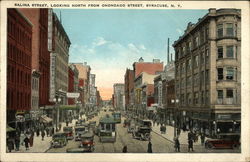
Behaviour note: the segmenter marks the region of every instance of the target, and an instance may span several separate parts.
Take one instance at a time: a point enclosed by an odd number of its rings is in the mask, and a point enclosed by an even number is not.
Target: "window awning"
[[[16,130],[8,125],[7,124],[6,131],[7,132],[11,132],[16,131]]]
[[[45,115],[43,115],[40,117],[40,121],[45,123],[49,123],[53,121],[54,120],[50,118]]]
[[[61,110],[76,110],[80,108],[79,106],[75,105],[60,105],[59,108]]]

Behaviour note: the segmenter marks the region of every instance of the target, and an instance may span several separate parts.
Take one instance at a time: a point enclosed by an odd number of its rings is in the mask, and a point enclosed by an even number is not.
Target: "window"
[[[206,70],[205,73],[205,79],[208,81],[206,83],[208,84],[209,83],[208,79],[209,81],[209,70]]]
[[[204,100],[205,102],[204,97],[204,91],[202,91],[201,94],[201,104],[204,104]]]
[[[233,90],[231,89],[227,89],[226,96],[226,98],[233,98]]]
[[[202,52],[200,58],[200,63],[203,64],[204,62],[204,52]]]
[[[185,72],[185,63],[183,63],[182,66],[182,74],[186,73]]]
[[[223,68],[217,68],[218,80],[223,80]]]
[[[198,92],[195,92],[194,95],[194,104],[198,104],[198,100],[199,96],[198,98]]]
[[[194,67],[198,67],[198,55],[197,55],[195,56],[194,57]]]
[[[226,35],[229,36],[233,36],[234,34],[233,28],[233,24],[231,23],[227,23],[226,26]]]
[[[217,103],[219,104],[223,104],[223,90],[217,90]]]
[[[223,37],[223,24],[218,24],[217,27],[217,36],[218,38]]]
[[[191,49],[191,40],[188,44],[188,50],[190,53]]]
[[[226,79],[229,80],[233,80],[234,78],[234,68],[232,67],[228,67],[227,70]]]
[[[223,90],[217,90],[217,98],[219,99],[223,99]]]
[[[217,49],[217,55],[218,59],[221,58],[223,58],[223,47],[221,46],[220,45]]]
[[[200,39],[201,43],[204,43],[204,35],[205,31],[203,29],[200,33]]]
[[[199,45],[199,37],[197,35],[195,38],[195,47],[198,47]]]
[[[190,71],[191,69],[191,59],[188,59],[187,64],[187,71]]]
[[[186,50],[184,46],[182,49],[183,52],[182,52],[184,56],[186,54]]]
[[[191,84],[191,77],[187,77],[187,86],[190,86]]]
[[[234,46],[227,46],[226,48],[226,52],[227,58],[233,58],[233,52],[234,54],[233,47]]]
[[[201,73],[200,80],[202,86],[204,83],[204,71],[202,71]]]
[[[209,91],[207,89],[206,94],[206,104],[209,104]]]
[[[191,104],[191,94],[189,93],[187,93],[187,104]]]
[[[206,64],[210,63],[209,62],[209,52],[207,48],[205,51],[206,60]]]

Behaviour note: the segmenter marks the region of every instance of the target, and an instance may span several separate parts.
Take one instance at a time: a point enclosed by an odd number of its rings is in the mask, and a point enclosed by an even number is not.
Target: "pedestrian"
[[[59,123],[59,131],[61,128],[61,123]]]
[[[152,153],[152,144],[150,140],[149,140],[147,152],[150,153]]]
[[[49,127],[46,127],[45,131],[48,138],[49,134]]]
[[[178,137],[176,137],[175,140],[175,149],[176,153],[177,151],[180,152],[180,143]]]
[[[52,127],[52,137],[54,135],[55,131],[54,127]]]
[[[41,133],[42,139],[43,140],[44,140],[45,132],[43,129]]]
[[[177,135],[179,136],[181,132],[180,128],[177,128]]]
[[[188,152],[190,152],[190,148],[193,152],[194,151],[193,148],[193,140],[191,139],[189,140],[188,141]]]
[[[204,133],[201,133],[201,137],[200,135],[201,141],[201,145],[204,145],[205,140],[205,136]]]
[[[27,135],[24,140],[26,150],[30,149],[29,148],[29,139]]]
[[[15,143],[16,151],[19,151],[20,143],[20,137],[21,136],[17,135],[15,137]]]
[[[40,131],[38,127],[36,130],[36,136],[39,137],[40,133]]]
[[[29,138],[30,147],[34,146],[33,145],[34,135],[34,133],[31,133],[30,137]]]
[[[9,137],[7,137],[7,143],[8,151],[10,152],[14,149],[14,145],[13,140]]]
[[[68,126],[68,122],[69,123],[67,119],[66,124],[66,126]]]
[[[186,126],[187,125],[183,124],[183,128],[182,128],[185,133],[186,130]]]
[[[127,148],[126,144],[123,148],[122,152],[125,153],[127,153]]]

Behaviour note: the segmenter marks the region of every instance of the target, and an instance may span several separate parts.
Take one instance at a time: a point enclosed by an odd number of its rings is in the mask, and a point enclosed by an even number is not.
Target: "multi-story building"
[[[22,131],[27,124],[23,124],[29,122],[30,118],[29,117],[29,112],[31,108],[31,81],[32,67],[31,63],[32,55],[32,28],[33,24],[28,20],[28,18],[17,9],[7,9],[7,122],[10,126],[20,128]]]
[[[113,87],[114,91],[114,108],[118,110],[124,110],[125,106],[125,102],[124,89],[124,84],[122,83],[116,83],[116,85],[115,83]]]
[[[68,92],[71,93],[75,92],[74,89],[74,73],[73,68],[72,70],[70,65],[68,68]],[[68,105],[74,105],[75,103],[75,99],[73,98],[68,98]]]
[[[67,98],[66,94],[68,90],[68,68],[69,52],[69,48],[71,43],[68,36],[63,27],[61,23],[61,19],[60,21],[57,16],[54,12],[53,15],[53,19],[51,27],[53,27],[52,32],[52,48],[50,56],[51,56],[51,67],[50,65],[51,70],[50,77],[51,75],[50,84],[50,99],[52,102],[54,98],[58,98],[59,97],[61,98],[61,102],[60,104],[66,105],[67,103]]]
[[[151,84],[153,87],[154,83],[154,78],[159,75],[153,75],[149,74],[146,72],[142,72],[141,74],[137,76],[134,80],[134,85],[135,93],[134,91],[135,97],[135,105],[136,109],[133,111],[137,112],[135,113],[141,115],[145,115],[146,109],[146,100],[147,96],[144,97],[144,102],[143,100],[143,92],[142,90],[144,86],[149,87]],[[145,95],[146,93],[146,92],[144,93]],[[151,93],[150,95],[152,95]]]
[[[191,129],[196,129],[201,131],[208,135],[212,136],[233,134],[235,135],[240,134],[241,108],[241,89],[240,85],[241,81],[241,14],[240,10],[234,9],[209,9],[209,12],[195,24],[189,23],[185,32],[173,45],[175,49],[176,87],[176,98],[179,99],[178,107],[180,119],[186,118],[180,125],[185,124]]]
[[[90,74],[89,89],[89,94],[90,94],[89,98],[89,102],[92,106],[96,106],[97,102],[96,96],[97,88],[95,86],[95,74]]]
[[[125,108],[126,110],[130,110],[131,109],[132,103],[130,101],[131,96],[131,92],[133,92],[134,84],[134,71],[127,68],[126,71],[124,78],[125,88],[124,93],[125,91]]]
[[[89,65],[87,65],[87,62],[84,62],[84,64],[82,63],[72,63],[77,69],[79,73],[79,85],[83,88],[84,92],[85,93],[81,96],[84,97],[83,100],[82,104],[85,106],[89,104],[89,89],[90,73],[91,69]]]
[[[139,103],[138,99],[142,97],[140,97],[142,92],[140,91],[142,90],[141,87],[139,87],[136,88],[137,85],[135,85],[136,80],[141,73],[146,72],[146,75],[154,75],[159,73],[163,71],[163,62],[159,62],[161,61],[158,59],[153,59],[153,61],[151,62],[144,62],[143,58],[141,57],[138,62],[134,62],[133,64],[134,80],[134,87],[132,91],[130,93],[130,102],[133,106],[133,111],[138,113],[139,110],[138,109],[137,110],[138,106],[137,104],[141,104],[141,100]],[[138,83],[142,81],[141,80],[140,78],[137,82],[137,84],[140,84],[142,87],[143,83]],[[152,83],[146,83],[149,84],[153,84],[153,80]],[[137,109],[136,107],[135,105],[137,105]]]
[[[175,113],[175,102],[172,102],[172,100],[175,100],[175,79],[171,78],[172,77],[168,78],[168,77],[164,79],[162,85],[163,85],[163,89],[162,94],[163,98],[164,112],[166,112],[162,115],[164,116],[163,119],[164,119],[163,121],[164,123],[169,125],[173,124]]]
[[[32,86],[31,95],[31,109],[33,113],[31,114],[35,117],[38,117],[39,111],[39,106],[43,107],[44,106],[49,104],[49,84],[50,62],[50,54],[48,50],[48,20],[49,12],[53,12],[52,11],[51,9],[36,9],[20,8],[19,10],[30,20],[33,25],[32,30],[33,33],[32,38],[32,77],[31,82]]]
[[[68,92],[71,93],[79,93],[78,84],[79,83],[78,78],[78,71],[75,66],[76,65],[70,64],[69,63],[68,73],[69,77],[68,75]],[[80,100],[80,98],[79,97],[77,98],[68,98],[68,105],[72,105],[77,104],[77,100],[79,104]]]

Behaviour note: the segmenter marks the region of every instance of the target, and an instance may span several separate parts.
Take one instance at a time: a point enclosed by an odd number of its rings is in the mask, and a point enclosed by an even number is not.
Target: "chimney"
[[[168,42],[167,55],[167,63],[169,63],[169,39],[168,37]]]

